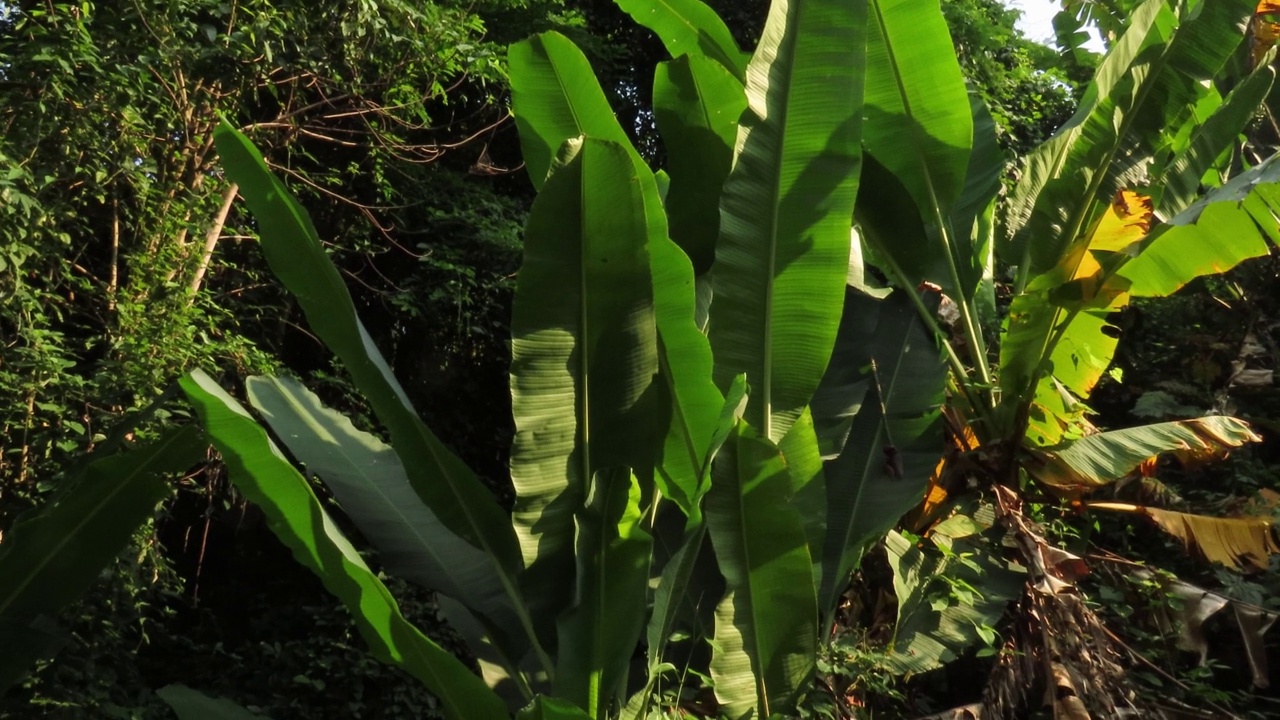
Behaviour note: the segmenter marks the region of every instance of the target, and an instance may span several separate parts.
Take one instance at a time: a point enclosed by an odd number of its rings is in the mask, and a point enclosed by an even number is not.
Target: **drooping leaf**
[[[629,665],[644,623],[649,560],[654,539],[641,528],[640,487],[634,476],[625,471],[605,471],[596,474],[586,506],[577,516],[577,589],[575,602],[559,619],[559,659],[555,683],[555,696],[578,704],[593,718],[606,718],[614,700],[623,693]]]
[[[707,500],[707,524],[729,592],[717,608],[711,671],[717,697],[730,717],[739,719],[754,711],[758,718],[787,711],[797,692],[812,674],[816,658],[817,605],[806,535],[798,512],[790,506],[794,482],[778,447],[742,421],[723,450]]]
[[[729,71],[740,81],[745,77],[749,55],[739,49],[728,28],[714,10],[699,0],[615,0],[616,4],[639,24],[648,28],[658,35],[672,58],[684,55],[703,55],[713,60]]]
[[[1244,260],[1265,255],[1269,251],[1268,240],[1274,243],[1280,241],[1280,170],[1280,161],[1273,157],[1205,195],[1149,237],[1140,252],[1120,270],[1120,274],[1131,281],[1130,292],[1135,296],[1157,297],[1171,294],[1197,276],[1225,272]]]
[[[51,630],[56,614],[91,587],[101,572],[124,548],[140,525],[153,515],[157,504],[170,493],[164,477],[185,470],[203,459],[205,447],[196,428],[189,426],[170,430],[151,444],[122,453],[95,458],[76,474],[62,480],[69,489],[53,501],[19,517],[0,546],[0,644],[5,650],[0,666],[0,694],[22,676],[32,664],[57,649],[58,638]]]
[[[741,372],[752,388],[746,418],[770,439],[780,441],[809,400],[827,364],[838,323],[860,155],[862,38],[865,14],[864,1],[851,2],[775,2],[747,72],[748,107],[739,130],[734,163],[721,199],[721,235],[712,272],[714,291],[709,330],[715,358],[717,385],[724,387]]]
[[[520,567],[519,549],[505,513],[475,474],[422,423],[404,392],[358,318],[351,297],[338,272],[322,248],[319,236],[307,213],[266,166],[260,153],[244,136],[225,123],[215,133],[217,149],[228,174],[238,185],[260,227],[262,247],[274,274],[285,284],[304,310],[311,330],[338,356],[382,424],[389,430],[392,444],[408,472],[412,488],[450,530],[484,552],[500,573],[512,578]]]
[[[1103,502],[1087,503],[1089,509],[1103,510],[1144,515],[1166,532],[1178,539],[1190,553],[1207,561],[1219,563],[1237,569],[1264,570],[1268,568],[1270,555],[1280,553],[1280,541],[1277,537],[1272,520],[1268,517],[1219,517],[1199,515],[1127,503]]]
[[[246,382],[248,398],[294,457],[304,464],[308,473],[320,477],[364,536],[379,550],[379,560],[387,572],[456,599],[486,620],[498,646],[504,649],[508,667],[518,663],[534,637],[517,588],[503,588],[503,579],[481,552],[450,532],[412,490],[405,468],[390,446],[370,434],[356,429],[348,418],[324,406],[318,397],[295,379],[280,377],[251,377]]]
[[[511,473],[517,496],[513,518],[528,568],[522,579],[537,624],[543,631],[572,598],[574,516],[585,500],[591,478],[601,471],[627,469],[649,473],[662,438],[656,420],[658,345],[648,247],[657,230],[648,223],[658,196],[651,172],[638,173],[626,148],[611,141],[587,138],[566,143],[563,164],[552,174],[534,204],[526,228],[524,258],[513,303],[511,388],[516,431],[511,457]]]
[[[569,39],[556,32],[545,32],[509,46],[508,69],[512,91],[512,107],[519,133],[523,158],[533,186],[541,190],[552,167],[556,154],[566,140],[581,136],[612,140],[630,149],[630,144],[607,101],[585,56]]]
[[[265,716],[253,713],[232,701],[222,698],[211,697],[182,684],[170,684],[155,692],[173,710],[180,720],[265,720]]]
[[[1113,482],[1134,471],[1143,462],[1162,453],[1172,453],[1182,457],[1224,453],[1249,442],[1257,442],[1261,439],[1242,421],[1227,416],[1213,416],[1198,419],[1156,424],[1094,434],[1055,447],[1029,451],[1035,460],[1026,467],[1036,479],[1055,488],[1069,492],[1091,489]]]
[[[289,463],[242,406],[199,369],[182,378],[179,383],[198,413],[206,435],[220,452],[237,489],[262,510],[273,533],[292,551],[295,559],[316,574],[326,588],[346,606],[375,658],[404,669],[438,697],[449,720],[488,720],[505,716],[505,704],[458,660],[405,620],[392,596],[323,509],[304,477]]]
[[[653,94],[654,118],[667,152],[672,189],[666,198],[671,237],[692,259],[695,272],[700,275],[709,269],[715,257],[715,242],[719,232],[719,202],[722,188],[730,170],[738,121],[747,104],[742,84],[720,65],[702,55],[684,56],[659,64],[655,72]]]

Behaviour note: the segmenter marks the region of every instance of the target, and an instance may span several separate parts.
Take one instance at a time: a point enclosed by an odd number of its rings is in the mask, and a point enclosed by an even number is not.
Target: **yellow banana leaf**
[[[1280,553],[1280,543],[1277,539],[1272,521],[1264,517],[1234,517],[1226,518],[1198,515],[1126,503],[1100,502],[1087,504],[1086,508],[1145,515],[1166,532],[1179,539],[1191,554],[1206,560],[1242,570],[1265,570],[1268,566],[1269,554]]]

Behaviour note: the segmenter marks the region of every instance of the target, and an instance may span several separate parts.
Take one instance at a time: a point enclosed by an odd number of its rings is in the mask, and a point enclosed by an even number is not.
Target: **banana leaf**
[[[284,283],[302,307],[312,331],[338,356],[380,421],[390,431],[391,443],[407,470],[413,490],[449,529],[483,552],[511,587],[520,567],[519,548],[505,512],[473,472],[424,425],[357,316],[349,291],[322,247],[317,232],[305,210],[269,170],[257,149],[240,133],[224,123],[215,133],[216,146],[228,175],[237,183],[259,225],[262,249],[274,274]]]
[[[944,444],[941,410],[947,367],[932,335],[920,319],[913,304],[904,297],[906,291],[899,290],[876,305],[874,331],[860,337],[841,338],[841,342],[860,343],[861,357],[848,353],[841,357],[850,370],[860,371],[866,389],[840,454],[826,464],[827,539],[821,555],[822,575],[820,598],[824,615],[832,613],[849,577],[870,545],[893,527],[924,495],[929,476],[943,454]]]
[[[459,601],[468,609],[483,618],[492,642],[503,651],[499,660],[510,676],[535,637],[527,612],[511,600],[520,598],[517,588],[503,588],[504,577],[496,572],[483,553],[451,533],[414,493],[403,465],[392,449],[371,434],[356,429],[348,418],[322,404],[318,397],[295,379],[280,377],[250,377],[246,383],[248,398],[292,455],[304,465],[308,474],[319,476],[367,540],[379,551],[379,560],[387,572]],[[485,652],[483,647],[471,646],[477,656]]]
[[[616,4],[639,24],[650,29],[657,35],[673,58],[683,55],[702,55],[721,65],[741,82],[745,77],[749,56],[740,50],[728,28],[714,10],[699,0],[615,0]]]
[[[614,141],[630,149],[636,161],[640,162],[612,111],[585,56],[569,39],[556,32],[545,32],[510,46],[508,53],[508,72],[511,84],[512,104],[526,169],[535,188],[541,190],[551,169],[557,153],[565,141],[582,135]]]
[[[692,259],[696,273],[700,275],[709,269],[714,259],[716,238],[719,232],[719,202],[722,188],[730,170],[738,121],[747,104],[742,83],[722,67],[706,57],[698,55],[682,55],[671,61],[659,64],[655,72],[653,93],[654,119],[667,152],[672,191],[665,196],[671,237]]]
[[[592,718],[606,718],[615,700],[621,700],[629,667],[645,620],[649,561],[654,539],[641,528],[642,520],[640,483],[630,472],[613,470],[596,473],[585,508],[577,514],[577,570],[575,603],[559,617],[559,660],[555,681],[555,697],[571,701],[585,709]]]
[[[592,478],[599,472],[629,469],[639,474],[651,472],[662,440],[659,424],[658,345],[648,245],[661,238],[649,221],[658,197],[651,173],[638,174],[626,146],[590,137],[565,143],[560,162],[534,203],[526,228],[524,257],[513,304],[511,385],[516,432],[510,465],[517,496],[513,517],[528,566],[522,580],[538,629],[549,633],[556,617],[573,597],[575,514],[584,504]]]
[[[717,608],[711,672],[717,697],[729,718],[766,717],[789,710],[798,691],[810,680],[816,663],[818,608],[812,577],[812,563],[800,514],[790,505],[796,489],[780,449],[742,420],[716,463],[714,483],[707,497],[706,521],[728,592]]]
[[[1053,447],[1028,451],[1033,459],[1025,465],[1032,477],[1051,487],[1071,493],[1090,490],[1113,482],[1134,471],[1143,462],[1165,453],[1189,457],[1221,454],[1248,443],[1262,440],[1241,420],[1224,416],[1212,416],[1193,420],[1162,423],[1093,434]]]
[[[234,484],[248,500],[261,508],[273,533],[291,550],[296,560],[315,573],[327,589],[349,609],[362,636],[376,658],[404,669],[438,697],[448,720],[490,720],[507,716],[505,704],[464,664],[418,630],[403,617],[393,597],[324,510],[303,476],[289,463],[245,409],[199,369],[182,378],[179,383],[198,413],[206,435],[220,452]]]
[[[0,548],[0,646],[6,648],[0,659],[0,694],[21,678],[33,663],[54,653],[62,641],[52,623],[58,612],[90,588],[107,565],[116,558],[139,527],[154,513],[157,504],[171,493],[165,476],[185,470],[203,460],[205,447],[196,428],[189,426],[170,430],[150,444],[123,453],[94,457],[77,473],[62,480],[70,488],[53,501],[18,517]]]
[[[736,375],[745,372],[751,392],[745,417],[767,437],[778,443],[808,403],[825,370],[838,325],[849,247],[849,229],[857,191],[861,128],[862,29],[865,25],[865,2],[775,2],[747,74],[748,107],[739,130],[734,163],[721,197],[721,234],[712,271],[713,293],[709,324],[717,385],[725,389]]]

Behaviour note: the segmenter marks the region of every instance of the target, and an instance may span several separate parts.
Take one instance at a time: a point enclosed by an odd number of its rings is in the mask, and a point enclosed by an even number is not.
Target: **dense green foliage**
[[[1092,612],[1045,589],[1080,579],[1047,554],[1081,536],[1080,522],[1024,500],[1072,499],[1078,509],[1155,521],[1204,558],[1245,568],[1279,547],[1266,521],[1204,517],[1205,502],[1104,495],[1132,480],[1155,487],[1148,464],[1163,451],[1217,453],[1257,438],[1234,418],[1202,419],[1167,385],[1133,415],[1168,423],[1097,433],[1083,404],[1100,381],[1106,404],[1117,310],[1265,252],[1277,209],[1270,163],[1195,205],[1199,191],[1243,170],[1238,139],[1273,78],[1242,60],[1250,3],[1176,6],[1150,0],[1107,18],[1111,55],[1101,64],[1067,44],[1064,60],[1017,37],[1011,13],[986,0],[943,3],[943,13],[882,0],[845,6],[776,2],[762,34],[763,4],[727,4],[724,26],[699,2],[606,4],[510,3],[361,3],[335,30],[319,11],[280,3],[155,5],[105,15],[89,5],[17,6],[1,21],[20,41],[3,41],[5,199],[6,333],[0,380],[8,388],[0,519],[58,487],[61,499],[14,528],[0,561],[17,578],[45,548],[40,529],[64,527],[98,496],[66,466],[124,411],[150,403],[179,368],[216,368],[227,381],[282,367],[311,381],[320,398],[288,378],[249,378],[248,400],[307,475],[296,470],[230,395],[200,371],[182,382],[244,503],[211,464],[158,527],[160,540],[195,557],[184,600],[148,530],[133,541],[147,549],[74,612],[88,628],[104,607],[125,632],[72,653],[116,670],[55,662],[16,697],[123,716],[160,712],[150,690],[172,679],[271,708],[271,715],[420,713],[418,700],[363,703],[362,678],[378,688],[400,681],[375,670],[346,673],[348,625],[299,647],[293,687],[337,690],[310,670],[308,656],[336,659],[349,701],[342,709],[230,678],[176,677],[157,662],[167,652],[214,658],[286,653],[290,644],[245,636],[228,652],[188,614],[201,584],[215,622],[241,622],[258,603],[203,575],[213,518],[251,514],[347,605],[372,652],[430,687],[447,717],[493,717],[503,703],[446,650],[449,635],[415,608],[422,591],[387,590],[379,568],[441,593],[441,606],[510,708],[547,691],[522,717],[632,716],[707,699],[685,673],[711,680],[722,711],[846,717],[845,691],[903,698],[885,675],[926,673],[967,652],[996,657],[985,700],[1005,716],[1039,701],[1026,687],[1062,680],[1012,658],[1049,657],[1096,691],[1081,700],[1099,713],[1135,700],[1106,665],[1067,657],[1108,645],[1054,650],[1043,638],[1084,636],[1098,627]],[[1185,586],[1156,577],[1090,586],[1122,618]],[[842,597],[849,577],[875,578],[898,598],[896,618],[858,617]],[[21,593],[0,611],[2,633],[52,629]],[[1263,605],[1266,577],[1242,582],[1219,571],[1236,609]],[[86,579],[127,536],[90,528],[103,556],[64,572]],[[169,402],[136,431],[145,439],[189,412]],[[507,68],[500,45],[549,26],[564,29],[595,60],[595,71],[566,37],[548,32],[512,46]],[[929,499],[886,541],[888,568],[872,550],[928,488]],[[1101,518],[1096,546],[1141,533]],[[521,157],[539,195],[520,238],[529,192],[515,174]],[[263,157],[227,128],[212,151],[219,115],[252,136]],[[502,112],[508,69],[521,151]],[[1183,700],[1224,701],[1194,677]],[[222,528],[255,553],[274,541]],[[515,525],[506,531],[508,442]],[[995,522],[1020,547],[1002,560]],[[360,553],[344,538],[354,528],[378,551]],[[647,649],[647,683],[626,667]],[[1004,153],[1036,149],[1014,174]],[[271,272],[244,242],[260,234]],[[205,699],[170,688],[173,708]],[[127,646],[164,627],[137,658]],[[299,602],[319,602],[311,581],[297,588]],[[1079,690],[1059,683],[1055,713]],[[996,203],[1002,179],[1014,186],[1008,205]],[[831,694],[805,692],[817,671]],[[1264,641],[1241,626],[1251,654]],[[1012,556],[1029,578],[1002,569]]]

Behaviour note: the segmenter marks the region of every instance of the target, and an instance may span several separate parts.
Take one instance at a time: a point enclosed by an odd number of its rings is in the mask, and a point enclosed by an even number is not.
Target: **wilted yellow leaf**
[[[1114,511],[1145,515],[1166,532],[1180,540],[1190,553],[1206,560],[1239,569],[1266,570],[1270,554],[1280,553],[1280,542],[1277,538],[1270,518],[1254,517],[1238,517],[1224,518],[1198,515],[1125,503],[1100,502],[1087,504],[1088,508]]]
[[[1094,226],[1087,245],[1087,251],[1080,260],[1072,279],[1088,278],[1098,273],[1102,268],[1093,255],[1093,251],[1119,252],[1140,240],[1150,231],[1153,215],[1153,206],[1150,198],[1135,191],[1122,189],[1117,193],[1110,206]]]

